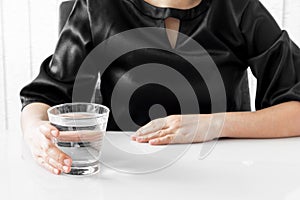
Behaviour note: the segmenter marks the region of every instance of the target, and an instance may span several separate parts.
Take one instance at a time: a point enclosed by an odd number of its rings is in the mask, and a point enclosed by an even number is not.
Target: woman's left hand
[[[211,119],[213,118],[212,115],[196,115],[173,115],[162,118],[156,119],[150,122],[144,126],[137,130],[136,134],[131,137],[132,140],[143,143],[147,142],[153,145],[158,145],[174,143],[192,143],[209,141],[217,138],[219,134],[216,134],[216,132],[220,127],[216,129],[212,127],[209,129],[210,125]],[[209,130],[212,128],[216,130]]]

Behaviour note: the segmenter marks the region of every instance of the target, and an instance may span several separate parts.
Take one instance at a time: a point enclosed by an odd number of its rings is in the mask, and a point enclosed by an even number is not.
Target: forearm
[[[272,138],[287,137],[300,136],[300,102],[287,102],[258,111],[254,112],[248,112],[226,113],[224,125],[221,135],[221,137],[242,138]]]
[[[33,103],[28,105],[23,109],[23,110],[21,114],[21,124],[23,132],[29,128],[35,123],[42,121],[48,121],[47,110],[50,106],[46,104],[42,103]]]

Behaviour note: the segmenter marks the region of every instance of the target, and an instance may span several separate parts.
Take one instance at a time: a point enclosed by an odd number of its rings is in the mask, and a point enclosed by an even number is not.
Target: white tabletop
[[[152,146],[145,144],[138,144],[129,140],[127,133],[111,132],[107,133],[103,148],[101,172],[96,175],[81,178],[62,175],[58,176],[50,174],[36,164],[30,156],[30,154],[19,133],[8,132],[0,134],[0,167],[1,171],[0,182],[0,192],[2,200],[29,199],[56,200],[99,199],[107,200],[128,199],[132,200],[137,199],[201,199],[210,200],[218,199],[239,200],[244,199],[300,200],[300,138],[257,140],[235,140],[231,139],[221,140],[214,146],[214,142],[209,143],[188,145]],[[209,152],[205,157],[199,155],[205,153]]]

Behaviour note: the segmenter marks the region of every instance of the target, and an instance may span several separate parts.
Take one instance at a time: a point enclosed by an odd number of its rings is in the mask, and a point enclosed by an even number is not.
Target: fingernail
[[[59,170],[58,169],[54,169],[54,173],[57,174],[59,174]]]
[[[54,137],[57,137],[58,135],[58,131],[56,130],[52,130],[51,133]]]
[[[63,166],[64,173],[65,171],[67,173],[69,169],[69,167],[65,166]]]
[[[156,139],[151,140],[149,142],[150,144],[154,144],[157,143],[158,140]]]
[[[66,165],[70,166],[71,164],[71,160],[69,159],[65,159],[64,162]]]
[[[136,140],[137,137],[134,135],[132,135],[131,138],[131,140]]]

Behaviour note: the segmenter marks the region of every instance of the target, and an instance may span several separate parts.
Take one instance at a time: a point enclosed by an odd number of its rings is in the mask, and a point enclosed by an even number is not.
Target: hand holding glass
[[[97,173],[100,169],[100,160],[102,141],[105,134],[109,113],[109,109],[103,105],[88,103],[68,103],[55,106],[48,109],[48,115],[50,123],[60,131],[60,134],[58,138],[54,138],[53,141],[57,147],[70,156],[73,160],[71,170],[68,174],[73,175],[88,175]]]

